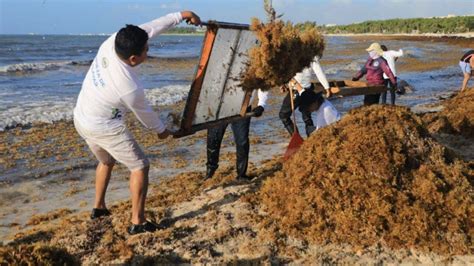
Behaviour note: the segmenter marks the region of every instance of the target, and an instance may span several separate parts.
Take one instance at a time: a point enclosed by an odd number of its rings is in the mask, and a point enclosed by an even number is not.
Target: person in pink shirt
[[[393,74],[387,62],[383,57],[383,51],[379,43],[373,43],[365,50],[369,53],[369,57],[366,62],[361,69],[352,79],[354,81],[358,80],[365,75],[369,86],[377,86],[384,85],[384,78],[383,74],[386,74],[390,80],[392,86],[395,87],[397,83],[396,78]],[[379,103],[380,97],[380,93],[375,94],[364,95],[364,105],[370,105]]]

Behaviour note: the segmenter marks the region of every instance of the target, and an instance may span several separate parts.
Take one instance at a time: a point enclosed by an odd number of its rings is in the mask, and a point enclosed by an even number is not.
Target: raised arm
[[[171,13],[159,18],[144,24],[138,26],[147,32],[150,39],[155,37],[160,34],[173,27],[185,20],[190,24],[196,25],[200,25],[201,22],[199,17],[191,11],[183,11],[181,12]]]

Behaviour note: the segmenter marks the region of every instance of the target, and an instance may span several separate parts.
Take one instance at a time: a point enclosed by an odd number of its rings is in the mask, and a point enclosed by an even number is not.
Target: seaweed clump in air
[[[265,91],[282,85],[286,83],[297,73],[309,65],[315,56],[321,56],[325,47],[323,35],[318,31],[315,23],[295,24],[288,22],[284,22],[277,17],[275,12],[268,0],[265,1],[265,9],[268,15],[268,22],[264,23],[256,18],[252,18],[251,30],[255,32],[259,45],[249,50],[249,59],[246,70],[242,73],[241,80],[241,86],[246,90],[260,89]]]

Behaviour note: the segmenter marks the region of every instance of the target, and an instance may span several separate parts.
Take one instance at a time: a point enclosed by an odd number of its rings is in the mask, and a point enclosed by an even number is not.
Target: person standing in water
[[[383,51],[379,43],[373,43],[365,50],[369,53],[369,57],[366,62],[361,69],[352,79],[352,81],[356,81],[365,75],[369,86],[377,86],[384,85],[384,81],[383,74],[385,73],[389,78],[392,86],[395,87],[397,83],[396,78],[393,74],[386,60],[382,57]],[[364,95],[364,105],[378,104],[380,99],[380,93],[375,94]]]
[[[385,45],[381,45],[381,49],[383,50],[383,57],[387,62],[395,78],[397,78],[397,73],[395,63],[396,62],[398,58],[403,56],[403,50],[401,49],[397,51],[393,50],[388,50],[386,46]],[[390,99],[391,104],[393,105],[395,104],[396,94],[396,87],[392,87],[391,84],[390,80],[387,74],[383,74],[385,85],[388,89],[389,89],[391,98]],[[386,104],[387,98],[387,93],[386,91],[381,94],[382,98],[382,104]]]

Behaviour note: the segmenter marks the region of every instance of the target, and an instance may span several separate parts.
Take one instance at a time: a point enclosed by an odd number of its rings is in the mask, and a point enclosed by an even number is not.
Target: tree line
[[[474,16],[455,16],[457,17],[435,18],[424,18],[402,19],[393,19],[378,21],[367,21],[360,23],[347,25],[325,26],[320,26],[320,30],[325,33],[341,34],[348,33],[384,33],[391,34],[404,33],[413,34],[430,33],[447,34],[473,32],[474,30]]]
[[[318,26],[321,32],[332,34],[359,33],[378,33],[395,34],[399,33],[408,34],[434,33],[445,34],[474,32],[474,16],[455,16],[457,17],[437,18],[424,18],[402,19],[395,19],[372,21],[367,21],[360,23],[345,25],[328,26],[320,25]],[[177,27],[168,31],[168,33],[175,34],[198,34],[202,32],[195,27]],[[303,30],[305,29],[314,27],[317,22],[311,22],[297,23],[295,26]]]

